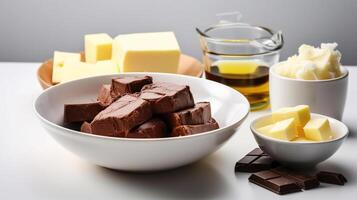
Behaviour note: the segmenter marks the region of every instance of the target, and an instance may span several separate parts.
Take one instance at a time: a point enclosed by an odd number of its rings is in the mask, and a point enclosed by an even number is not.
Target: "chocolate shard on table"
[[[199,102],[195,104],[193,108],[190,108],[179,111],[165,115],[165,118],[168,123],[171,127],[175,127],[183,125],[192,125],[203,124],[208,123],[211,118],[211,110],[210,103],[208,102]]]
[[[92,131],[91,132],[91,127],[90,123],[89,123],[85,121],[85,123],[84,121],[80,128],[80,131],[86,133],[91,133]]]
[[[295,181],[295,183],[299,185],[302,189],[306,190],[316,188],[320,185],[319,181],[315,176],[311,176],[303,173],[299,171],[294,171],[286,168],[280,167],[270,170],[281,175],[282,176],[287,177]]]
[[[333,172],[324,171],[320,171],[316,176],[319,181],[322,182],[332,184],[341,185],[345,185],[343,184],[347,183],[347,179],[342,174]]]
[[[194,100],[190,90],[189,86],[183,85],[179,85],[170,83],[162,82],[159,82],[147,85],[142,88],[140,97],[150,102],[152,106],[154,113],[159,114],[163,114],[175,112],[184,109],[189,108],[194,106]]]
[[[64,107],[64,120],[66,123],[79,122],[88,121],[92,121],[98,113],[105,109],[105,106],[102,105],[98,102],[91,102],[93,103],[89,103],[69,104],[65,104]]]
[[[266,170],[264,171],[256,172],[249,177],[249,181],[264,188],[281,195],[291,193],[302,191],[300,186],[292,179],[288,177],[281,176],[281,175],[271,170]]]
[[[208,131],[214,130],[219,128],[219,126],[217,122],[212,118],[205,124],[191,125],[183,125],[175,127],[172,131],[171,134],[172,137],[183,136],[196,134]]]
[[[130,94],[138,92],[140,92],[143,86],[152,83],[152,77],[148,76],[144,76],[142,77],[127,77],[113,78],[112,80],[110,92],[112,98],[117,98],[126,94]]]
[[[128,133],[126,137],[129,138],[159,138],[166,137],[167,133],[167,129],[166,125],[163,120],[162,120],[158,118],[154,118],[140,125],[136,128]]]
[[[110,93],[111,87],[111,85],[109,84],[104,84],[106,85],[102,85],[99,91],[99,93],[97,99],[101,104],[101,105],[105,106],[109,106],[114,100],[115,102],[115,98],[112,97]]]
[[[251,172],[249,173],[257,172],[274,168],[278,166],[279,164],[275,161],[268,155],[263,152],[260,148],[256,148],[250,152],[236,163],[235,167],[235,171],[238,172]]]
[[[130,130],[135,127],[143,123],[151,118],[152,114],[151,107],[149,102],[140,98],[139,98],[137,94],[130,94],[122,96],[101,112],[95,117],[91,123],[91,129],[93,134],[108,136],[119,137],[125,137]]]

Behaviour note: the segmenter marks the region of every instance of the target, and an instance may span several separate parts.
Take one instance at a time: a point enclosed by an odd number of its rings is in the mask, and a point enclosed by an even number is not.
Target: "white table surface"
[[[349,182],[344,186],[324,185],[317,189],[281,196],[275,194],[248,182],[248,174],[234,173],[235,162],[248,152],[257,146],[248,128],[249,122],[254,118],[268,111],[252,112],[239,131],[220,149],[197,163],[174,170],[149,174],[132,174],[105,169],[91,164],[71,153],[55,142],[40,125],[33,111],[33,101],[42,90],[36,79],[36,70],[39,65],[38,63],[0,63],[0,89],[1,93],[0,114],[1,129],[0,134],[0,199],[104,199],[253,199],[266,200],[279,198],[284,199],[336,199],[340,198],[351,199],[357,197],[357,155],[357,68],[349,68],[350,71],[348,97],[343,121],[347,124],[350,130],[350,136],[335,155],[318,166],[318,169],[331,170],[343,173],[347,177]]]

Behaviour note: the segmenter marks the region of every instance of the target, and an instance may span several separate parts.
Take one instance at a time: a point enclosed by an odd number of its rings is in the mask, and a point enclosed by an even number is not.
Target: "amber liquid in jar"
[[[269,67],[262,63],[254,61],[221,61],[212,64],[211,66],[206,66],[205,74],[207,79],[215,81],[224,84],[233,88],[237,90],[243,94],[249,101],[251,106],[251,110],[257,110],[262,109],[269,105]]]

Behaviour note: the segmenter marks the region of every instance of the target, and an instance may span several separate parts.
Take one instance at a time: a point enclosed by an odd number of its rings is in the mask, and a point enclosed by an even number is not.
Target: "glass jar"
[[[206,78],[229,86],[241,92],[249,101],[251,106],[251,110],[256,110],[264,108],[269,104],[269,67],[273,65],[279,61],[279,52],[283,45],[283,37],[281,31],[275,32],[269,28],[242,23],[234,23],[225,21],[202,30],[198,28],[195,29],[199,35],[201,46],[203,53],[203,62],[205,66],[205,74]]]

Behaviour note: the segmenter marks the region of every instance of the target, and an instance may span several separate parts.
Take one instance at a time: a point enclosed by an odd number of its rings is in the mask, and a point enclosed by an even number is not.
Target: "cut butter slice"
[[[119,72],[118,69],[117,65],[111,61],[98,61],[98,62],[94,64],[81,62],[79,61],[66,60],[64,63],[63,70],[62,82],[65,82],[77,79],[93,76],[101,75],[114,74]]]
[[[264,135],[270,136],[269,135],[270,131],[274,126],[274,124],[269,124],[271,125],[267,125],[257,129],[258,132]]]
[[[298,135],[297,129],[296,127],[296,123],[294,118],[290,118],[276,123],[274,125],[270,130],[268,134],[270,136],[277,139],[286,140],[290,141],[297,137]]]
[[[329,122],[327,118],[315,118],[317,119],[312,119],[308,122],[304,128],[305,136],[307,139],[315,141],[324,141],[332,139],[333,137]]]
[[[309,106],[305,105],[301,105],[294,107],[290,107],[282,108],[272,112],[272,118],[274,122],[276,122],[284,120],[290,118],[295,118],[297,125],[297,126],[304,127],[306,124],[310,119],[310,111]]]
[[[73,53],[56,51],[54,53],[53,63],[52,80],[53,83],[58,83],[62,82],[62,78],[64,61],[66,60],[70,60],[79,62],[81,58],[81,55],[78,53]]]
[[[97,34],[89,34],[85,35],[85,56],[86,62],[91,63],[95,63],[98,61],[111,59],[112,51],[112,39],[108,34],[104,33],[99,33]]]

